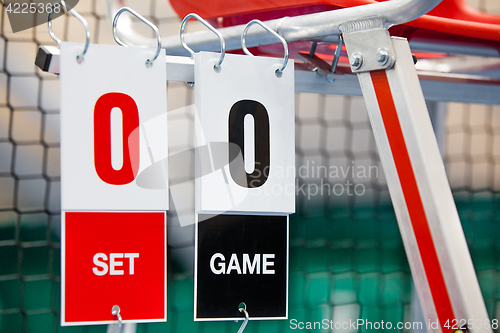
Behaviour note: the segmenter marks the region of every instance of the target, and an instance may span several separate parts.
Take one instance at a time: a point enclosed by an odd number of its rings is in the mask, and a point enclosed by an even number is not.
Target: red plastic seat
[[[500,16],[486,14],[474,9],[463,0],[443,0],[438,6],[426,15],[400,26],[396,26],[390,29],[392,35],[405,37],[410,40],[416,37],[435,40],[437,43],[449,41],[473,44],[481,44],[498,50],[500,55]],[[197,0],[170,0],[173,7],[179,16],[183,17],[191,12],[195,12],[205,18],[209,19],[214,26],[219,27],[231,26],[239,24],[244,24],[255,18],[267,20],[288,16],[294,16],[368,4],[377,2],[373,0],[230,0],[209,0],[201,2]]]

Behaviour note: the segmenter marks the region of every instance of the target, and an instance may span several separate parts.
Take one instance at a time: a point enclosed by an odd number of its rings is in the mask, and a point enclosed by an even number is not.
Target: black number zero
[[[262,186],[267,180],[269,174],[270,162],[270,131],[269,118],[267,110],[261,103],[253,100],[241,100],[232,105],[229,115],[229,150],[230,172],[232,178],[238,185],[248,188],[256,188]],[[255,150],[255,164],[253,173],[247,173],[241,160],[235,159],[241,151],[243,162],[245,158],[244,139],[244,117],[250,115],[254,118],[255,138]]]

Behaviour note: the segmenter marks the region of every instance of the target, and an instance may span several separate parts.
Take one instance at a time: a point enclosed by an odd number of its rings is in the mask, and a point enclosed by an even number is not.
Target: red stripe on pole
[[[455,318],[451,302],[445,282],[425,212],[406,144],[404,138],[390,88],[385,70],[379,70],[370,72],[379,106],[386,131],[407,207],[409,212],[411,222],[430,289],[441,327],[443,332],[449,332],[453,330],[443,326],[448,319],[450,326]]]

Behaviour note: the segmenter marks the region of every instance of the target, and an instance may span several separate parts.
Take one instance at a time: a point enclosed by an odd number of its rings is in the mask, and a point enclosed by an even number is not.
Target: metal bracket
[[[298,58],[303,61],[305,65],[310,71],[314,71],[326,78],[327,82],[332,82],[336,79],[344,76],[342,75],[335,74],[330,71],[331,65],[316,55],[310,57],[308,52],[299,52],[297,55]]]
[[[340,26],[346,47],[350,63],[352,72],[357,73],[382,69],[392,68],[395,61],[395,54],[391,39],[384,20],[380,18],[374,18],[361,21],[354,21],[345,23]]]

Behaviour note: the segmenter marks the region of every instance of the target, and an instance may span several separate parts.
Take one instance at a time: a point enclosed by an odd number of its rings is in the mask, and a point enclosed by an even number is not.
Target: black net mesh
[[[413,320],[415,311],[411,276],[370,125],[362,98],[297,93],[296,100],[297,213],[290,218],[290,253],[289,318],[305,322],[325,319],[343,322],[360,318],[372,321],[399,322]],[[36,68],[33,64],[38,45],[53,44],[45,25],[13,34],[5,10],[2,10],[0,46],[0,332],[105,332],[106,326],[60,327],[60,210],[59,129],[59,79]],[[490,318],[500,318],[500,195],[500,107],[449,103],[445,124],[445,163]],[[240,325],[233,322],[193,323],[193,277],[186,259],[192,255],[193,241],[188,237],[182,241],[171,243],[169,248],[168,323],[137,325],[137,332],[235,332]],[[76,8],[89,22],[93,43],[114,44],[104,1],[82,0]],[[180,21],[165,0],[125,2],[158,25],[164,36],[177,34]],[[194,103],[193,90],[185,84],[169,82],[168,87],[168,109],[174,110]],[[54,21],[55,33],[65,40],[84,42],[84,34],[79,22],[68,15]],[[251,321],[245,332],[276,332],[293,331],[289,321]],[[476,2],[478,8],[495,10],[496,1]],[[139,24],[136,28],[146,34],[151,32]],[[199,25],[190,22],[187,30],[195,30]],[[355,332],[349,328],[334,331]]]

